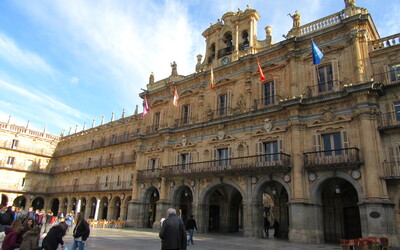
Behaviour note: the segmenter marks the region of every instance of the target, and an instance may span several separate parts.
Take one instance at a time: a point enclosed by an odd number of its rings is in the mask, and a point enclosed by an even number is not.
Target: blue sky
[[[301,23],[304,24],[342,10],[344,6],[343,0],[283,0],[277,1],[255,0],[250,1],[228,0],[87,0],[1,0],[0,5],[0,121],[6,122],[11,114],[11,123],[26,125],[29,119],[31,129],[43,130],[46,125],[48,132],[59,135],[62,129],[66,130],[77,125],[80,132],[85,121],[90,128],[93,118],[99,126],[103,114],[106,122],[110,121],[112,111],[119,120],[125,107],[127,115],[133,115],[137,103],[141,112],[141,100],[138,95],[148,82],[149,73],[154,72],[156,81],[168,77],[171,71],[170,63],[176,60],[179,75],[193,74],[196,62],[196,55],[205,53],[205,41],[201,33],[225,13],[230,10],[245,9],[248,4],[260,13],[261,17],[258,23],[258,37],[260,41],[265,38],[264,26],[272,25],[275,42],[281,41],[292,25],[292,19],[286,15],[298,9],[302,16]],[[382,38],[400,32],[400,1],[386,0],[357,0],[356,4],[369,10]]]

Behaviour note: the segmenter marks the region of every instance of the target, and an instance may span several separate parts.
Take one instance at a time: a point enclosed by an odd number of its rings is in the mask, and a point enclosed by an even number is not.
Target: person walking
[[[197,227],[196,220],[195,220],[193,215],[191,215],[189,220],[187,221],[186,226],[187,229],[189,233],[189,238],[187,242],[189,244],[190,242],[193,246],[194,245],[193,238],[194,230],[198,231]]]
[[[268,238],[269,236],[269,231],[270,223],[267,217],[264,217],[264,227],[265,237]]]
[[[182,220],[177,216],[175,208],[168,208],[166,218],[162,224],[162,226],[159,235],[162,244],[161,249],[164,250],[186,250],[187,246],[186,240],[187,238],[185,226]]]
[[[66,234],[67,226],[65,223],[62,222],[57,225],[51,228],[44,239],[43,240],[42,245],[43,249],[48,250],[55,250],[57,249],[59,244],[64,248],[64,243],[63,238]]]
[[[280,237],[279,236],[279,226],[280,226],[278,221],[275,219],[273,225],[274,231],[274,235],[272,235],[276,238]]]
[[[74,240],[73,244],[71,248],[73,250],[77,250],[75,249],[79,248],[79,250],[84,250],[85,243],[90,234],[90,229],[89,225],[84,218],[84,216],[82,212],[78,212],[76,215],[76,224],[73,233]]]

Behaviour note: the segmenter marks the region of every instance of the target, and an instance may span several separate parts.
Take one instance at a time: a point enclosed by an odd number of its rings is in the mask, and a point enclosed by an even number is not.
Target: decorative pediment
[[[187,96],[195,93],[193,92],[195,91],[190,90],[186,90],[184,91],[179,95],[182,97]]]
[[[343,130],[343,127],[341,126],[335,126],[337,127],[332,126],[331,127],[327,127],[322,129],[317,130],[316,132],[320,134],[327,134],[337,132]]]
[[[187,137],[184,135],[183,135],[181,140],[180,143],[176,144],[175,147],[175,148],[192,147],[196,145],[192,143],[193,142],[188,141]]]
[[[351,119],[344,116],[339,116],[332,112],[332,108],[330,107],[326,107],[322,109],[320,118],[313,121],[309,126],[310,127],[316,126],[320,126],[323,124],[332,124],[339,123],[347,121],[350,121]]]
[[[281,138],[279,137],[281,136],[275,135],[271,135],[263,137],[262,137],[257,140],[260,142],[262,142],[275,141]]]
[[[164,146],[160,146],[156,144],[153,144],[151,147],[146,149],[145,152],[146,153],[162,152],[164,150]]]

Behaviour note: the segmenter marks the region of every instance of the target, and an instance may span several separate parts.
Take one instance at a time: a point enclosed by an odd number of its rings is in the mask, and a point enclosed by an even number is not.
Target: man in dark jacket
[[[186,227],[189,233],[189,238],[187,242],[188,242],[189,245],[189,242],[193,244],[191,245],[194,245],[193,238],[194,230],[196,230],[197,232],[198,228],[197,230],[197,225],[193,215],[189,216],[192,217],[187,221],[186,226]]]
[[[66,233],[67,225],[63,222],[62,222],[57,225],[51,228],[44,239],[43,238],[42,247],[46,250],[55,250],[57,249],[59,244],[63,247],[64,247],[64,243],[63,238]]]
[[[167,211],[167,217],[162,224],[161,230],[159,236],[162,241],[162,245],[161,250],[186,250],[187,245],[186,244],[186,232],[184,224],[182,220],[176,214],[176,210],[170,207]]]
[[[12,210],[12,206],[8,206],[6,211],[2,216],[2,220],[3,230],[8,227],[10,227],[12,223],[14,220],[14,212]]]

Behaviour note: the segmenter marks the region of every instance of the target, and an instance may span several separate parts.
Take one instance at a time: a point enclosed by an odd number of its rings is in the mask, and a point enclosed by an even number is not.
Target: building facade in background
[[[199,54],[195,73],[185,76],[179,75],[176,62],[172,63],[171,77],[156,81],[151,74],[146,90],[140,96],[149,102],[149,112],[144,116],[137,114],[52,140],[14,132],[9,123],[0,127],[7,136],[1,151],[3,176],[16,176],[1,184],[2,199],[18,205],[18,197],[23,197],[25,206],[35,206],[34,199],[42,198],[44,208],[65,211],[83,211],[87,217],[95,219],[125,219],[128,226],[157,228],[168,207],[176,207],[184,220],[194,214],[200,232],[232,232],[243,231],[245,236],[262,237],[263,217],[279,222],[278,236],[290,241],[311,243],[336,242],[340,239],[374,236],[388,236],[393,244],[399,246],[400,215],[400,34],[381,38],[367,9],[355,6],[354,1],[346,1],[345,9],[305,25],[300,24],[299,13],[292,14],[293,26],[283,42],[273,43],[271,26],[266,27],[265,39],[259,40],[256,34],[259,12],[250,8],[224,14],[221,19],[203,32],[206,42],[206,52],[204,58]],[[43,142],[50,154],[15,150],[12,145],[24,135],[39,147]],[[9,157],[15,157],[14,162],[41,161],[39,169],[18,168],[9,162]],[[314,66],[311,41],[315,42],[324,55],[320,63]],[[41,189],[24,189],[21,185],[24,179],[39,185]],[[177,108],[172,103],[176,87],[179,98]],[[257,60],[264,75],[261,81]],[[16,184],[19,189],[8,187]]]

